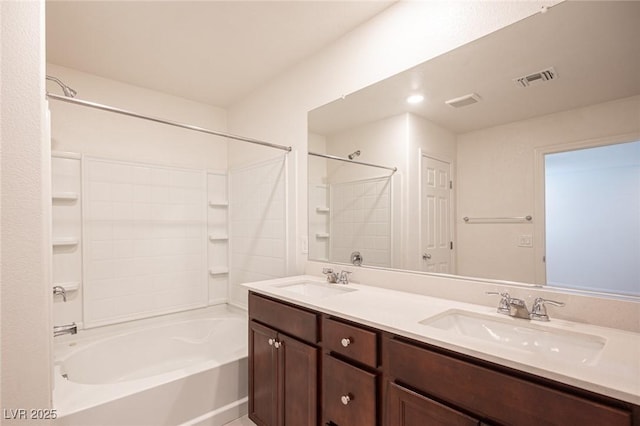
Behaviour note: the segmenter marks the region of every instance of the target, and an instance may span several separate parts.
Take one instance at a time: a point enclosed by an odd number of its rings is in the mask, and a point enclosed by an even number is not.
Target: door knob
[[[425,260],[430,260],[432,256],[428,253],[425,253],[422,255],[422,259]]]

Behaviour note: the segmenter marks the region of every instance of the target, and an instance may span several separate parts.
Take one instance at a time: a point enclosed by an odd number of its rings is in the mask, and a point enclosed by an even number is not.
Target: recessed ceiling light
[[[408,97],[407,97],[406,101],[410,104],[417,104],[423,101],[424,100],[424,96],[420,94],[415,94]]]

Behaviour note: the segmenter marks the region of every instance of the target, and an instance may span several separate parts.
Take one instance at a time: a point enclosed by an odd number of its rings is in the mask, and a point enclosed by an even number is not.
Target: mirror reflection
[[[640,57],[635,40],[640,39],[640,2],[564,2],[543,13],[529,18],[309,113],[309,151],[344,160],[309,155],[309,257],[313,260],[349,263],[352,252],[361,252],[364,265],[640,296],[640,141]],[[609,152],[596,149],[611,146]]]

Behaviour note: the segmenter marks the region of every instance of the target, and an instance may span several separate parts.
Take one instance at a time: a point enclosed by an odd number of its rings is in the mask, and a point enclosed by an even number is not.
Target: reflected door
[[[427,272],[452,273],[451,256],[452,246],[450,224],[451,185],[450,174],[450,164],[424,155],[421,158],[421,216],[420,220],[421,234],[421,270]]]

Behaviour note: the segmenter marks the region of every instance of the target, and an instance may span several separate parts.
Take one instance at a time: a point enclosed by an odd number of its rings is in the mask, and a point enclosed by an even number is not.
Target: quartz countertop
[[[551,318],[549,322],[531,321],[498,314],[494,308],[359,284],[327,284],[323,278],[304,275],[242,284],[249,290],[324,313],[333,315],[402,336],[563,383],[617,399],[640,405],[640,334],[632,332]],[[531,326],[543,333],[547,331],[560,334],[569,333],[593,336],[605,343],[595,359],[581,362],[568,360],[561,356],[546,356],[459,334],[422,324],[423,320],[443,314],[451,310],[478,315],[504,322],[513,321],[515,325]],[[352,291],[336,291],[331,294],[304,294],[291,291],[285,286],[302,282],[311,282],[326,286],[344,288]]]

